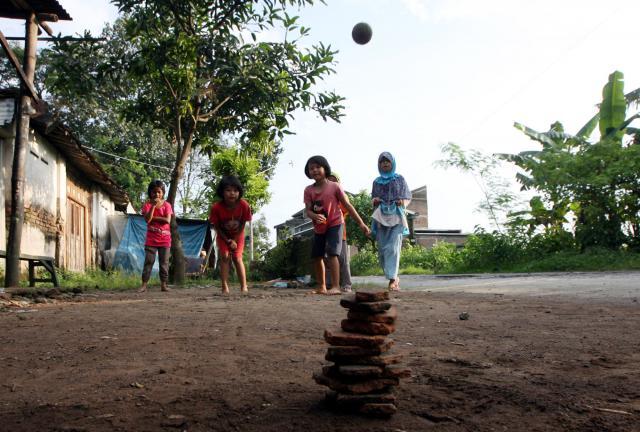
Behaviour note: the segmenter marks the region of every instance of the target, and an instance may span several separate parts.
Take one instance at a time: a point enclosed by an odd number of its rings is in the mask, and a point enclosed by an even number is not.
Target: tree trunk
[[[171,217],[170,229],[172,238],[171,251],[171,262],[169,276],[170,283],[176,285],[183,285],[185,281],[186,268],[185,257],[182,242],[178,231],[178,227],[175,215]]]
[[[171,263],[169,276],[171,284],[180,285],[184,284],[185,278],[186,268],[184,252],[182,242],[179,233],[175,214],[171,220],[170,227],[172,240],[171,251]],[[178,162],[172,173],[168,196],[167,200],[175,210],[175,201],[177,193],[177,186],[182,174],[182,170]]]

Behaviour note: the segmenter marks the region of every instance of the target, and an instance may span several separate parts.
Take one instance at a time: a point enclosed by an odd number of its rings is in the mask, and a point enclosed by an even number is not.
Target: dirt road
[[[322,367],[327,346],[321,337],[325,327],[337,327],[346,314],[336,297],[308,296],[303,290],[254,288],[248,296],[221,297],[213,288],[194,288],[163,293],[96,293],[54,303],[6,307],[0,314],[0,363],[2,367],[0,394],[0,430],[13,431],[406,431],[640,431],[640,306],[637,298],[600,299],[587,297],[552,296],[536,297],[498,293],[402,292],[392,298],[398,309],[399,323],[392,352],[403,353],[414,374],[398,388],[399,412],[388,421],[331,413],[323,403],[324,391],[310,376]],[[469,320],[458,319],[462,311],[469,313]]]

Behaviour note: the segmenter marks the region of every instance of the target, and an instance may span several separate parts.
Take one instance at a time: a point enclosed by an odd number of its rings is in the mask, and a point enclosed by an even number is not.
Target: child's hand
[[[360,225],[360,229],[362,230],[365,235],[365,236],[369,237],[371,233],[371,231],[369,227],[363,223],[364,224]]]
[[[381,199],[377,197],[374,197],[372,200],[372,205],[375,207],[379,205],[381,201]]]
[[[313,219],[316,224],[322,224],[326,223],[326,217],[322,214],[320,214],[316,213]]]
[[[237,245],[236,241],[232,240],[231,239],[228,243],[229,247],[230,250],[235,251],[237,249]]]

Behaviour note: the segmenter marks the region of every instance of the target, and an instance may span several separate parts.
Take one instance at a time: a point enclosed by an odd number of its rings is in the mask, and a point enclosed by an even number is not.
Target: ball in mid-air
[[[364,22],[360,22],[353,27],[352,32],[352,37],[355,42],[362,45],[367,44],[371,40],[372,34],[372,30],[369,24]]]

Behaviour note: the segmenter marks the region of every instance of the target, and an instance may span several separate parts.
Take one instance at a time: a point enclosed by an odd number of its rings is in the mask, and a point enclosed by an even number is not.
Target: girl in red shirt
[[[248,293],[246,278],[246,273],[243,261],[243,252],[245,240],[244,229],[246,222],[251,221],[251,210],[249,204],[242,198],[244,189],[238,178],[234,176],[223,176],[217,188],[216,193],[221,200],[211,205],[209,220],[217,232],[216,241],[218,246],[222,294],[229,294],[228,280],[231,260],[235,266],[239,280],[242,293]]]
[[[327,177],[331,176],[331,169],[325,157],[317,155],[309,158],[305,166],[305,175],[315,182],[304,189],[304,200],[307,217],[313,221],[314,233],[311,253],[316,276],[316,282],[318,286],[312,293],[328,295],[341,295],[339,281],[340,270],[338,257],[341,253],[344,221],[343,214],[340,208],[340,203],[356,222],[365,235],[369,237],[370,231],[348,199],[339,183],[330,182]],[[323,259],[326,255],[331,279],[331,287],[327,290],[325,276],[325,267]]]
[[[147,229],[145,245],[145,258],[142,276],[142,284],[138,292],[146,292],[147,286],[155,259],[157,253],[159,261],[159,273],[162,291],[168,291],[168,274],[171,242],[170,221],[173,214],[172,206],[164,200],[165,190],[165,186],[163,182],[159,180],[153,180],[148,187],[148,193],[149,199],[143,206],[141,211],[147,224]]]

